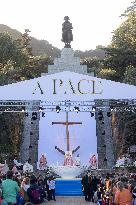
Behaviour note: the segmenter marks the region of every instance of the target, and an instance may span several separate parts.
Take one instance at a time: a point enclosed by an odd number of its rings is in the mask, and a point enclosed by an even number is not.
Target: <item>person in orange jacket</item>
[[[132,201],[132,195],[130,191],[128,189],[124,188],[124,185],[121,181],[117,183],[117,189],[118,189],[115,194],[115,196],[114,203],[118,205],[131,205]]]

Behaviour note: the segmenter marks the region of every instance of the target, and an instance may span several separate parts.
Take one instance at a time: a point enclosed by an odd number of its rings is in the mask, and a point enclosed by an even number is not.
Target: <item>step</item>
[[[82,188],[81,179],[71,179],[73,180],[69,179],[71,180],[66,179],[68,180],[62,179],[57,179],[56,182],[56,196],[83,196]]]

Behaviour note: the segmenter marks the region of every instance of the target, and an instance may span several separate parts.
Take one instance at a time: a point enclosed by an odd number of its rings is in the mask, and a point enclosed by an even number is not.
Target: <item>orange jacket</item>
[[[131,192],[127,189],[123,188],[123,190],[121,191],[118,190],[115,194],[115,198],[114,203],[120,205],[130,205],[132,202],[132,196]]]

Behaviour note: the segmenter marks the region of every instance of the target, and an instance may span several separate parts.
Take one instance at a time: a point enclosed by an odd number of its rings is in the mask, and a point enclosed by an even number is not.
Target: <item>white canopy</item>
[[[6,85],[0,87],[0,100],[37,100],[58,101],[71,100],[75,101],[80,100],[84,101],[96,99],[136,99],[136,86],[131,85],[112,81],[90,76],[88,75],[80,74],[68,71],[63,71],[63,72],[52,74],[29,80],[23,81],[16,83]]]

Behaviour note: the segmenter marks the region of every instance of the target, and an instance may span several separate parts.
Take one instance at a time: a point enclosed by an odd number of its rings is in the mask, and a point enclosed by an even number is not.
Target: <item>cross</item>
[[[70,144],[69,133],[68,126],[71,125],[75,125],[82,124],[82,122],[69,122],[68,119],[68,112],[66,112],[66,121],[64,122],[52,122],[52,125],[57,124],[65,125],[66,127],[66,132],[67,146],[67,151],[70,151]],[[55,145],[55,149],[56,149],[62,153],[62,154],[66,153],[60,149],[56,146]],[[76,152],[80,147],[79,145],[75,150],[72,151],[72,153]]]

